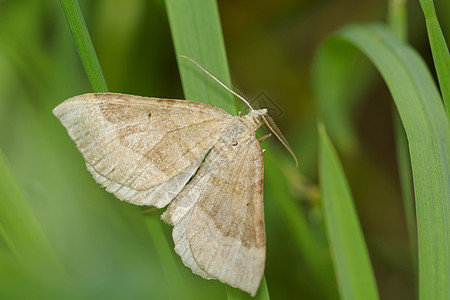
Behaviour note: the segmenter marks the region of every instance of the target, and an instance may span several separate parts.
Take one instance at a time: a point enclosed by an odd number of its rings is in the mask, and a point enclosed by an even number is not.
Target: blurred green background
[[[92,91],[79,58],[78,53],[59,1],[4,1],[0,2],[0,148],[6,161],[5,172],[12,176],[10,184],[16,186],[17,210],[43,235],[38,238],[33,230],[29,235],[48,242],[47,255],[56,257],[52,266],[41,260],[32,246],[21,256],[35,255],[36,259],[21,261],[20,267],[13,261],[18,255],[1,239],[0,298],[36,295],[60,297],[121,298],[164,298],[226,299],[225,286],[217,281],[206,281],[191,273],[174,252],[169,226],[158,220],[161,211],[151,212],[146,225],[138,207],[120,201],[96,184],[86,169],[82,157],[51,110],[66,98]],[[267,237],[266,281],[272,299],[324,299],[324,294],[298,252],[291,225],[277,205],[280,185],[274,187],[277,174],[284,174],[284,190],[307,221],[311,234],[327,250],[317,184],[317,163],[316,104],[311,87],[311,71],[317,49],[322,41],[344,25],[363,22],[386,22],[388,1],[373,0],[359,1],[242,1],[218,1],[228,60],[235,89],[252,101],[262,90],[281,110],[274,119],[287,138],[299,159],[299,173],[279,143],[272,139],[263,146],[282,158],[276,172],[266,165],[265,213]],[[381,299],[413,299],[415,295],[415,278],[397,169],[390,94],[380,76],[363,58],[356,55],[357,63],[368,67],[365,76],[355,88],[348,113],[358,140],[346,149],[338,149],[349,181],[366,239]],[[79,1],[110,91],[165,98],[183,98],[179,75],[164,2],[137,0]],[[421,54],[433,69],[423,14],[418,1],[408,1],[409,41]],[[439,0],[435,4],[444,35],[450,33],[450,5],[448,0]],[[18,229],[28,230],[21,219],[11,219],[9,225]]]

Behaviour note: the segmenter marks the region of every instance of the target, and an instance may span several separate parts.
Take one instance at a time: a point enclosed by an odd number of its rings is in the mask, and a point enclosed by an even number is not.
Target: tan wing
[[[258,288],[263,274],[265,261],[265,237],[263,207],[263,161],[262,150],[253,132],[248,131],[249,137],[246,142],[242,142],[237,146],[227,145],[222,138],[217,142],[193,179],[169,206],[162,218],[175,225],[173,236],[175,243],[175,250],[182,258],[184,263],[196,273],[206,278],[214,278],[255,295]]]
[[[220,109],[203,103],[181,100],[170,100],[111,93],[100,93],[77,96],[67,100],[56,107],[53,112],[67,129],[69,134],[86,160],[87,167],[97,181],[120,199],[139,205],[153,205],[157,207],[164,207],[178,194],[198,168],[207,153],[218,139],[221,131],[231,119],[231,115]]]

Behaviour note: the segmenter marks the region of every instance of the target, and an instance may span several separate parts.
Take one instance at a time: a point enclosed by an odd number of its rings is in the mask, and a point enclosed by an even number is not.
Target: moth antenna
[[[298,161],[292,149],[288,143],[286,139],[282,133],[278,128],[273,120],[270,116],[271,115],[261,115],[262,118],[265,124],[269,129],[277,138],[283,145],[288,151],[294,159],[295,161],[296,167],[298,167]]]
[[[193,63],[204,72],[218,83],[229,92],[238,98],[246,104],[252,111],[254,110],[247,100],[241,96],[237,93],[232,90],[219,80],[213,75],[194,60],[186,56],[182,55],[178,55],[179,57],[184,58],[188,60]]]

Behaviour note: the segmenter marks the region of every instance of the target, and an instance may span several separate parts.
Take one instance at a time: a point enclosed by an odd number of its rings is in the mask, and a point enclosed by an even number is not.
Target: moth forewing
[[[102,94],[87,94],[70,98],[56,107],[53,112],[60,120],[84,157],[89,170],[93,175],[95,180],[120,199],[139,205],[152,205],[158,207],[164,207],[178,194],[195,172],[207,153],[217,140],[223,127],[229,122],[232,116],[220,109],[204,103],[180,100],[171,100],[110,93]]]

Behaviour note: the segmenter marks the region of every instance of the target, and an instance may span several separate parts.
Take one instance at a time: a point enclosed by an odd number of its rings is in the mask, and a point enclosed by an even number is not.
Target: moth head
[[[253,110],[255,109],[250,110],[250,111],[247,116],[248,116],[247,118],[254,122],[256,127],[257,128],[265,124],[263,116],[267,115],[267,108],[262,108],[264,109]]]
[[[260,110],[252,110],[251,113],[254,117],[254,118],[258,118],[258,120],[262,123],[259,125],[266,125],[268,128],[277,138],[288,151],[294,159],[296,164],[296,167],[298,167],[298,161],[292,149],[288,143],[286,139],[282,133],[278,128],[273,120],[269,114],[268,115],[267,109],[262,109]]]
[[[264,116],[268,114],[268,110],[264,108],[264,109],[257,110],[253,110],[253,109],[249,112],[249,116],[250,114],[258,125],[258,127],[263,125],[265,124],[264,120]]]

